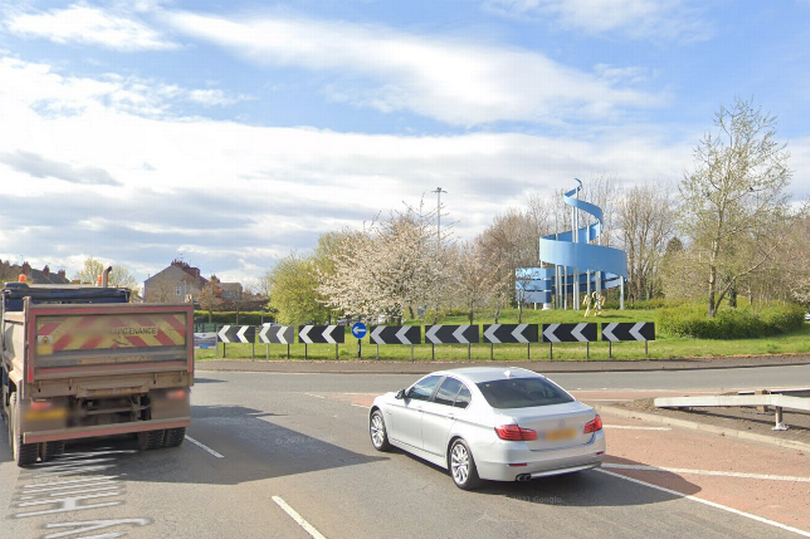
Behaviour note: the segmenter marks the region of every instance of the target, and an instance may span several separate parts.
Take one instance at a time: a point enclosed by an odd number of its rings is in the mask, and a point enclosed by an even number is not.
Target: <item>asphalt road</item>
[[[210,372],[200,371],[193,393],[193,424],[181,448],[143,453],[134,452],[133,441],[125,439],[71,446],[64,460],[21,471],[12,464],[7,444],[0,440],[0,506],[6,510],[0,536],[19,538],[141,537],[204,538],[240,537],[303,538],[362,538],[623,537],[796,537],[789,529],[693,500],[670,489],[652,488],[607,469],[519,484],[490,484],[473,493],[457,490],[446,473],[402,453],[380,454],[371,448],[366,431],[367,413],[364,404],[371,394],[405,387],[418,376],[389,374],[350,374],[338,375]],[[553,378],[572,390],[779,387],[810,381],[810,365],[716,371],[601,373],[557,373]],[[681,492],[696,492],[692,485],[681,484]]]

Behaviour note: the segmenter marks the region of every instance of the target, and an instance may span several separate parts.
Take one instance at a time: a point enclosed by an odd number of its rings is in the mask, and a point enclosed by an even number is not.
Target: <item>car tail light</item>
[[[495,431],[500,439],[512,441],[527,441],[536,440],[538,437],[537,431],[526,428],[522,428],[518,425],[503,425],[505,426],[495,427]]]
[[[596,432],[602,430],[603,426],[602,422],[601,417],[597,414],[594,419],[588,422],[584,427],[583,433],[586,434]]]

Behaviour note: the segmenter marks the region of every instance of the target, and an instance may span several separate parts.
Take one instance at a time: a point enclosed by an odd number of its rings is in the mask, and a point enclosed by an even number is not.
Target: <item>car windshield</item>
[[[532,377],[533,378],[522,378],[498,380],[478,383],[478,387],[489,404],[494,408],[503,409],[542,406],[572,402],[574,399],[559,388],[545,379]]]

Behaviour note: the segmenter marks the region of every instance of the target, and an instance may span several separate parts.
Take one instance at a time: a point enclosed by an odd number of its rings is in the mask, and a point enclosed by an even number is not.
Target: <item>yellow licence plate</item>
[[[548,441],[559,441],[573,439],[576,435],[576,429],[560,429],[558,430],[548,431],[545,435],[545,439]]]

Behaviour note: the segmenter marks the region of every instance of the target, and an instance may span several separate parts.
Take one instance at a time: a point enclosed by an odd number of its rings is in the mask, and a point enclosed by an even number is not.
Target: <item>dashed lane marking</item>
[[[669,494],[676,497],[688,499],[708,506],[756,521],[770,526],[794,533],[801,536],[810,538],[810,532],[799,529],[742,511],[713,502],[650,483],[613,472],[599,468],[594,471],[604,474]]]
[[[322,534],[279,496],[273,496],[272,498],[275,503],[283,510],[312,537],[315,539],[327,539]]]
[[[211,448],[202,443],[187,435],[186,438],[188,441],[202,449],[216,458],[220,459],[224,459],[224,456]]]
[[[650,471],[655,472],[666,472],[678,474],[683,474],[724,477],[761,480],[810,483],[810,477],[790,476],[734,472],[727,472],[708,470],[702,470],[679,468],[660,467],[645,465],[635,465],[604,463],[603,467],[611,469],[620,470]]]

